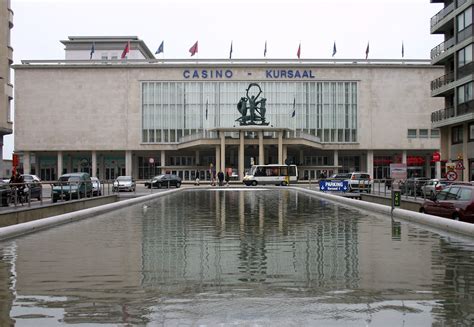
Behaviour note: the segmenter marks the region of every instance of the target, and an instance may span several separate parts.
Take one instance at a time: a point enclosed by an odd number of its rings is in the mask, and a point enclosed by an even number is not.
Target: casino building
[[[70,37],[62,42],[65,47],[65,60],[25,60],[15,66],[15,152],[20,154],[22,171],[35,173],[45,180],[55,180],[61,173],[84,171],[103,179],[111,179],[119,175],[131,175],[140,180],[167,171],[178,174],[185,180],[194,180],[197,173],[202,180],[209,180],[212,169],[232,172],[235,178],[241,178],[252,163],[284,163],[287,159],[299,165],[300,179],[315,179],[322,170],[329,174],[337,172],[367,171],[375,178],[388,178],[390,163],[407,163],[409,175],[434,177],[436,169],[431,157],[440,147],[439,130],[431,127],[430,115],[433,107],[442,106],[443,100],[430,97],[429,82],[441,74],[444,69],[430,65],[430,60],[343,60],[235,59],[229,60],[213,59],[157,60],[144,42],[136,37]],[[251,83],[257,83],[263,91],[260,97],[266,99],[266,125],[240,125],[237,104]],[[130,50],[122,60],[122,51],[130,41]]]

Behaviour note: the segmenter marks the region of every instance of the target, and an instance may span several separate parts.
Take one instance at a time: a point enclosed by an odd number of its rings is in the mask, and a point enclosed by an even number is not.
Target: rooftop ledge
[[[54,65],[82,65],[86,66],[123,65],[149,65],[166,66],[189,65],[210,65],[214,64],[222,66],[226,65],[231,66],[260,65],[264,66],[281,65],[297,66],[326,65],[343,65],[364,66],[371,65],[410,66],[416,65],[421,66],[431,66],[431,60],[427,59],[407,59],[405,60],[393,59],[303,59],[213,59],[118,59],[114,60],[21,60],[22,65],[13,65],[14,69],[26,65],[45,65],[49,66]]]

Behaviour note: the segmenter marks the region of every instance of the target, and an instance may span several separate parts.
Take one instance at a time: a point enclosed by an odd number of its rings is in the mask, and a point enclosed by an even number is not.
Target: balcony
[[[436,15],[431,18],[431,28],[432,28],[445,17],[449,14],[454,11],[455,7],[455,3],[453,2],[439,11]]]
[[[450,48],[454,46],[456,41],[454,37],[451,37],[451,38],[441,43],[437,46],[432,49],[431,52],[431,58],[432,60],[439,56],[445,52]]]
[[[450,107],[436,111],[431,114],[431,122],[433,123],[440,122],[440,121],[448,119],[455,116],[454,115],[455,111],[454,112],[454,107]]]
[[[447,74],[436,79],[431,82],[431,91],[434,91],[454,81],[454,72],[451,72]]]
[[[12,63],[13,65],[13,48],[9,46],[7,47],[8,49],[8,58],[10,66]]]
[[[13,85],[9,83],[7,83],[6,85],[5,83],[4,90],[5,94],[7,95],[10,100],[13,99]]]
[[[13,28],[14,24],[13,23],[13,11],[10,9],[8,9],[9,15],[9,27],[10,29]]]

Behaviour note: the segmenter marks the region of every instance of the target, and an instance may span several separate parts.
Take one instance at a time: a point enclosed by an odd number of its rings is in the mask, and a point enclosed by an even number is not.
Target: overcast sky
[[[189,58],[189,49],[198,39],[199,43],[198,58],[228,58],[231,40],[233,44],[233,58],[263,58],[264,45],[267,40],[267,58],[296,58],[298,46],[301,41],[301,58],[331,58],[334,41],[338,50],[334,58],[364,59],[367,45],[370,41],[369,59],[401,59],[401,50],[403,41],[405,59],[429,59],[430,50],[442,41],[442,36],[430,35],[430,19],[442,8],[442,4],[431,4],[429,0],[128,0],[12,0],[11,6],[14,13],[14,27],[11,32],[11,43],[14,49],[14,60],[16,64],[25,59],[64,59],[64,48],[59,41],[71,36],[118,36],[137,36],[145,42],[153,53],[164,40],[164,55],[157,55],[158,58]],[[4,158],[11,158],[13,147],[12,135],[5,138]]]

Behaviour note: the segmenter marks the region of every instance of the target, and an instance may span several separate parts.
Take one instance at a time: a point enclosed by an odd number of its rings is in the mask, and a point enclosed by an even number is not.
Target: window
[[[456,126],[452,128],[452,144],[456,144],[464,142],[463,141],[463,126]]]
[[[419,137],[422,138],[428,138],[428,129],[420,129],[419,132]]]
[[[438,129],[431,129],[431,138],[439,138],[440,136],[440,130]]]
[[[468,127],[468,131],[469,135],[468,136],[468,141],[474,141],[474,123],[470,123]]]
[[[449,189],[449,193],[446,196],[446,200],[457,200],[458,198],[458,196],[457,195],[459,191],[459,187],[452,187]]]
[[[416,138],[417,136],[417,130],[415,129],[408,129],[408,138]]]
[[[472,24],[472,9],[470,6],[469,8],[464,11],[464,12],[457,16],[457,31],[459,32],[463,30],[467,27]]]
[[[460,104],[473,100],[473,82],[469,82],[469,83],[463,85],[459,87],[458,88],[458,104]]]
[[[461,67],[471,62],[472,62],[472,44],[471,44],[466,47],[462,49],[458,52],[458,67]]]
[[[472,197],[472,190],[467,188],[461,188],[461,189],[458,195],[458,200],[463,201],[470,201]]]

